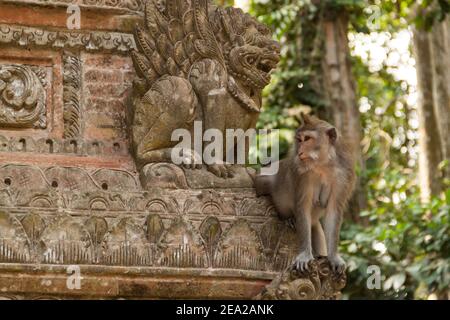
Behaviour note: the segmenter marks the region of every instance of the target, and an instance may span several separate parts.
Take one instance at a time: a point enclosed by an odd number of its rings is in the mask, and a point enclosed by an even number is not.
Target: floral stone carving
[[[30,67],[18,65],[0,65],[0,126],[7,127],[35,127],[46,128],[45,99],[45,91],[40,79],[33,71]]]
[[[301,272],[295,269],[291,266],[281,273],[254,298],[260,300],[323,300],[336,299],[340,297],[340,291],[345,287],[346,281],[346,273],[337,274],[332,272],[330,265],[326,257],[319,257],[310,263],[308,272]]]

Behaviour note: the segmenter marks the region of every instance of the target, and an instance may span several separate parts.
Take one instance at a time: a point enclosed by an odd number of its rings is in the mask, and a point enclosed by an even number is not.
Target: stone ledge
[[[165,298],[200,299],[210,298],[219,299],[249,299],[256,295],[268,284],[275,274],[270,272],[254,272],[242,270],[225,270],[158,268],[150,268],[81,266],[81,288],[72,290],[67,288],[67,280],[69,276],[66,272],[67,266],[55,265],[34,265],[0,264],[0,298],[7,299],[26,298],[59,298],[93,299],[106,298],[110,299],[119,298],[134,299],[132,298],[147,299]]]
[[[121,0],[115,1],[95,0],[81,0],[83,1],[75,0],[2,0],[2,2],[12,4],[32,6],[33,5],[47,7],[63,7],[65,8],[72,4],[78,4],[81,8],[92,9],[100,11],[109,10],[114,11],[120,13],[130,13],[138,15],[142,15],[142,12],[144,0]]]

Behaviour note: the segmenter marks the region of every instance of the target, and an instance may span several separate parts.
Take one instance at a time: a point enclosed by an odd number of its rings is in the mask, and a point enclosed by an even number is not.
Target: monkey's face
[[[337,137],[335,128],[331,128],[307,129],[307,130],[300,128],[296,133],[296,148],[298,160],[303,164],[309,167],[316,165],[324,165],[334,158],[335,154],[334,145]]]

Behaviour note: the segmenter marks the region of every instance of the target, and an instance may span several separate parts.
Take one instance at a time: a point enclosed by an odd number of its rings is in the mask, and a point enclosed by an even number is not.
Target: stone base
[[[250,298],[255,296],[278,274],[289,266],[298,252],[295,231],[286,223],[279,220],[269,199],[256,196],[253,188],[239,188],[171,189],[155,187],[144,190],[136,176],[121,170],[105,169],[91,171],[73,167],[41,167],[9,164],[0,167],[0,181],[6,182],[0,189],[0,295],[5,297],[110,298]],[[74,267],[80,269],[81,290],[70,290],[66,284]],[[321,275],[324,269],[319,269]]]
[[[0,264],[0,300],[7,299],[144,299],[212,299],[248,299],[259,293],[262,289],[275,275],[269,272],[251,271],[236,271],[224,269],[212,270],[187,268],[183,269],[140,267],[114,267],[85,265],[80,267],[81,280],[79,288],[73,287],[70,276],[72,270],[67,271],[67,266],[53,265]]]
[[[275,275],[289,264],[296,252],[294,231],[278,219],[269,199],[257,198],[252,188],[167,189],[155,187],[144,190],[136,176],[124,171],[111,169],[91,170],[73,167],[43,167],[8,164],[0,167],[0,180],[5,182],[0,188],[0,291],[2,296],[15,295],[38,296],[116,298],[122,297],[159,298],[249,298],[257,294]],[[66,288],[68,266],[79,266],[83,278],[81,291],[73,291]]]
[[[324,257],[319,257],[309,265],[310,269],[308,272],[300,272],[290,267],[280,274],[254,298],[258,300],[319,300],[340,299],[340,290],[345,287],[346,281],[346,273],[337,274],[332,272],[328,260]]]
[[[254,183],[253,180],[255,173],[254,169],[241,166],[237,166],[233,168],[234,177],[225,179],[218,177],[205,169],[207,168],[197,169],[187,169],[168,163],[152,163],[144,166],[141,171],[140,178],[143,188],[149,190],[156,187],[162,188],[175,189],[232,189],[253,188]]]

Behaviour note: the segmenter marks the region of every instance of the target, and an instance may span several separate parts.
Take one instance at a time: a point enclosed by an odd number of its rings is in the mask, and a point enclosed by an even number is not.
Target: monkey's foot
[[[334,255],[336,256],[332,256],[328,257],[332,270],[333,271],[336,273],[341,274],[345,271],[346,267],[346,263],[345,262],[339,255]]]
[[[313,255],[310,253],[302,252],[295,258],[294,262],[294,266],[299,272],[309,271],[310,267],[311,264],[314,259]]]
[[[233,178],[234,176],[234,172],[231,165],[223,164],[215,164],[211,165],[207,165],[207,167],[208,171],[209,171],[218,177],[225,178]]]

